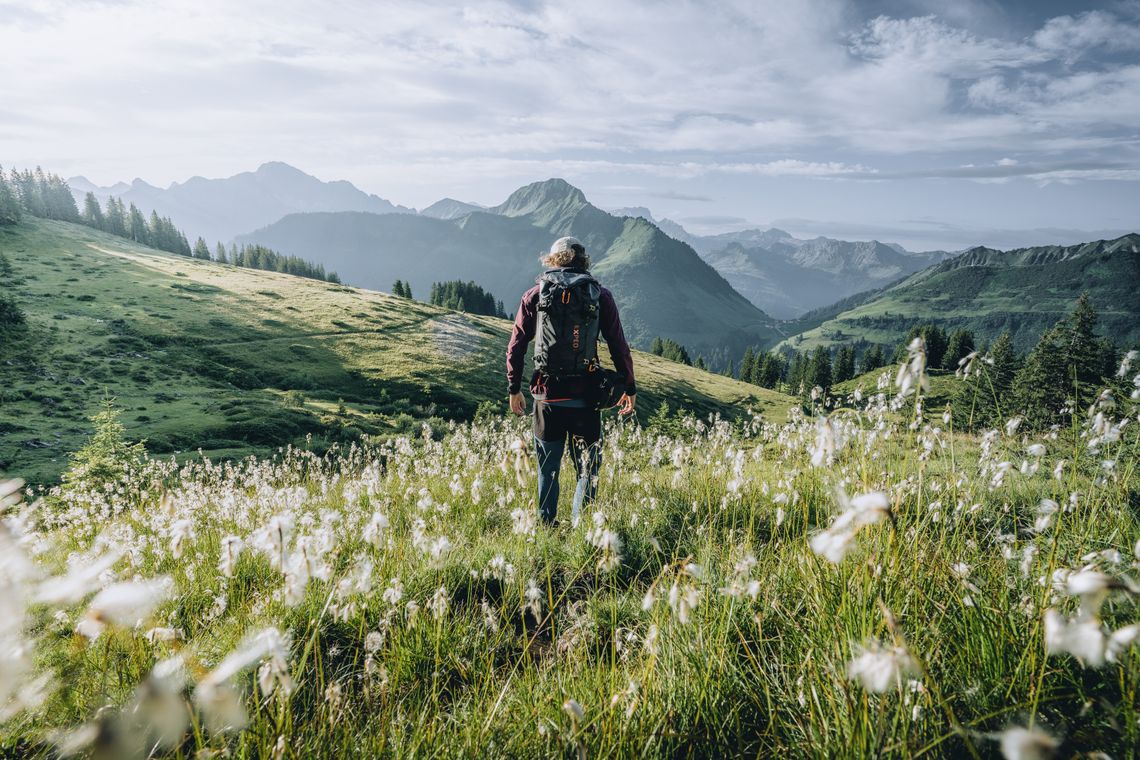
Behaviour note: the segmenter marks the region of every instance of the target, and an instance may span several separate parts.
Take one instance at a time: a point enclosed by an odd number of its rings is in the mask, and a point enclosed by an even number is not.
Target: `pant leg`
[[[563,455],[565,448],[565,441],[545,441],[536,437],[535,442],[538,461],[538,472],[537,479],[539,515],[542,521],[549,524],[553,522],[557,514],[557,505],[559,494],[559,474]]]
[[[600,413],[591,409],[583,409],[578,412],[578,422],[570,438],[570,450],[577,478],[577,483],[572,506],[572,522],[576,524],[582,507],[591,505],[596,498],[601,452],[601,440]]]

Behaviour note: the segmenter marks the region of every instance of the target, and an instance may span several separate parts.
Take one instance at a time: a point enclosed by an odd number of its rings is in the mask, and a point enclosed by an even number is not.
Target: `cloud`
[[[1033,44],[1040,50],[1052,53],[1067,63],[1072,63],[1095,52],[1100,47],[1113,51],[1140,50],[1140,28],[1126,23],[1122,24],[1120,19],[1111,13],[1099,10],[1093,10],[1074,16],[1064,15],[1050,19],[1032,37]]]
[[[691,202],[712,202],[713,198],[706,195],[702,195],[685,193],[674,190],[654,190],[643,193],[650,197],[672,200]]]
[[[4,110],[22,118],[3,120],[6,162],[53,163],[55,170],[100,175],[108,181],[139,174],[160,185],[194,174],[228,175],[266,160],[287,160],[327,176],[365,177],[382,193],[423,193],[413,204],[494,178],[529,179],[557,174],[603,176],[608,184],[653,186],[641,177],[669,180],[678,201],[725,196],[685,185],[712,177],[734,185],[771,179],[880,181],[930,178],[1038,182],[1135,181],[1140,114],[1140,16],[1119,10],[1063,14],[1016,38],[1004,32],[999,3],[983,0],[951,5],[925,0],[895,4],[896,13],[859,21],[851,0],[735,0],[662,4],[643,0],[582,0],[574,4],[475,0],[462,4],[413,2],[312,4],[301,0],[127,0],[113,3],[37,0],[11,15],[0,5],[0,80],[5,82]],[[1012,168],[988,164],[1013,155],[1019,163]]]
[[[748,220],[742,217],[726,215],[697,215],[680,217],[677,221],[687,224],[706,227],[717,227],[736,226],[745,224],[749,224]]]

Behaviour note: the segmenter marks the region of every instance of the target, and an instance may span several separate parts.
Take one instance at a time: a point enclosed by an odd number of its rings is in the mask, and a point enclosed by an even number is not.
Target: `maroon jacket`
[[[524,293],[515,317],[512,333],[507,350],[507,376],[510,394],[520,391],[526,353],[529,345],[535,336],[537,324],[537,306],[539,286],[535,285]],[[600,309],[600,334],[607,343],[613,365],[618,372],[624,375],[628,394],[636,394],[633,364],[630,349],[625,337],[617,308],[612,293],[602,286],[599,303]],[[532,396],[537,399],[554,398],[566,398],[579,399],[585,396],[585,379],[554,381],[535,370],[531,378],[530,389]]]

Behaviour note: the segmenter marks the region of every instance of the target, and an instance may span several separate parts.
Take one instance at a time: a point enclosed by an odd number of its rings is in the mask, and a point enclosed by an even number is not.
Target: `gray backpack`
[[[581,272],[555,269],[546,272],[538,278],[539,289],[535,349],[535,368],[549,377],[557,379],[583,376],[597,370],[597,344],[599,336],[599,322],[601,286],[591,275]]]

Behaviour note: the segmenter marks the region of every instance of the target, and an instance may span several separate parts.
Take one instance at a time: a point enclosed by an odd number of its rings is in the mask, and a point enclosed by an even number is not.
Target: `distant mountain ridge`
[[[473,211],[484,210],[485,207],[476,204],[459,201],[451,198],[444,198],[419,211],[421,215],[445,220],[458,218]]]
[[[361,191],[351,183],[343,180],[324,182],[283,162],[271,162],[260,165],[257,170],[219,179],[209,179],[197,176],[165,188],[153,186],[140,179],[107,187],[97,187],[83,177],[72,177],[68,181],[82,208],[82,197],[90,190],[102,201],[112,194],[128,204],[133,203],[146,213],[154,209],[161,216],[169,216],[192,240],[201,235],[212,245],[216,242],[229,242],[236,236],[272,223],[290,213],[309,211],[362,211],[379,214],[396,213],[415,213],[414,209],[398,206],[380,197]]]
[[[502,300],[510,313],[541,270],[537,259],[553,239],[568,234],[580,238],[589,249],[598,278],[613,290],[620,306],[627,335],[637,346],[647,346],[654,336],[668,336],[700,353],[735,352],[750,344],[770,345],[781,337],[771,318],[741,295],[688,245],[677,241],[646,220],[634,217],[616,217],[589,203],[581,190],[558,178],[522,186],[499,205],[448,219],[419,215],[380,215],[364,213],[296,213],[238,239],[242,242],[258,242],[335,268],[348,283],[386,289],[398,278],[411,283],[414,294],[423,298],[433,282],[448,279],[473,280]]]
[[[760,308],[778,318],[792,319],[860,292],[882,286],[955,254],[942,251],[912,253],[898,245],[876,241],[849,241],[820,237],[808,240],[798,239],[778,228],[750,229],[706,236],[692,234],[679,224],[668,219],[657,220],[643,207],[621,209],[647,218],[676,239],[688,243],[741,293]]]
[[[1100,240],[1069,246],[1040,246],[1003,251],[979,246],[913,274],[892,285],[851,297],[836,306],[817,310],[788,325],[789,331],[800,334],[782,345],[803,349],[821,345],[834,345],[855,340],[892,345],[910,325],[927,321],[951,329],[962,327],[973,330],[980,340],[991,340],[1004,331],[1009,331],[1018,350],[1030,349],[1044,330],[1068,313],[1079,294],[1087,291],[1100,316],[1101,332],[1126,348],[1140,347],[1140,233],[1133,233],[1111,240]]]

